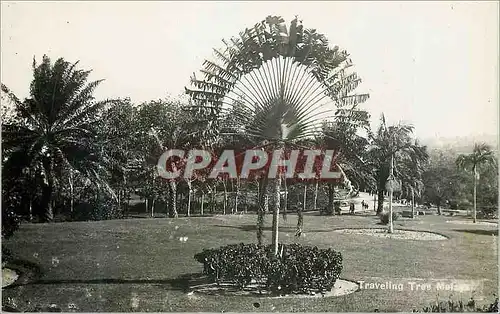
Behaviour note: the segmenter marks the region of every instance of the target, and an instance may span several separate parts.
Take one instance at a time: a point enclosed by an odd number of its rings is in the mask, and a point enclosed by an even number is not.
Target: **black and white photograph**
[[[498,312],[499,94],[499,1],[18,1],[1,1],[1,210],[2,312],[128,313],[133,312],[387,312]]]

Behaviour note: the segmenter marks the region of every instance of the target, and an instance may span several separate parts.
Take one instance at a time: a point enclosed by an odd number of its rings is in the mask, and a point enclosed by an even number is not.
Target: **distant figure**
[[[350,214],[354,214],[355,208],[355,207],[354,203],[350,203]]]

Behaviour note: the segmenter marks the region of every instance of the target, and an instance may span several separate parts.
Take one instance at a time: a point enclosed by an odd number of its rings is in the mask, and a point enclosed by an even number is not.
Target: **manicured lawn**
[[[137,219],[47,224],[24,224],[14,237],[6,242],[16,257],[37,264],[42,272],[38,281],[3,290],[3,304],[14,302],[19,310],[28,311],[55,304],[64,311],[83,311],[87,312],[154,311],[226,312],[231,311],[285,311],[289,312],[302,311],[312,312],[321,311],[410,311],[436,301],[438,291],[411,291],[407,284],[403,290],[362,290],[347,296],[323,298],[280,298],[276,299],[238,296],[213,296],[197,294],[186,294],[176,283],[179,276],[202,271],[202,265],[194,260],[193,255],[205,248],[243,242],[255,242],[255,215],[235,215],[198,218],[160,219]],[[466,279],[482,281],[482,288],[475,293],[475,298],[491,302],[497,289],[497,226],[475,226],[446,223],[447,220],[463,218],[427,216],[412,220],[396,221],[396,228],[436,231],[451,238],[444,241],[427,241],[393,240],[360,235],[351,235],[327,232],[335,228],[356,227],[379,227],[376,216],[318,216],[314,213],[308,213],[305,218],[305,236],[298,241],[303,244],[334,248],[344,255],[344,269],[340,277],[354,281],[405,283],[422,279],[426,284],[432,279]],[[289,214],[287,222],[281,221],[280,239],[284,242],[294,242],[295,216]],[[453,292],[454,298],[467,300],[472,293]],[[447,300],[451,292],[441,291],[438,298]],[[178,237],[188,237],[187,242],[181,242]],[[270,215],[265,223],[271,225]],[[266,233],[268,241],[271,233]]]

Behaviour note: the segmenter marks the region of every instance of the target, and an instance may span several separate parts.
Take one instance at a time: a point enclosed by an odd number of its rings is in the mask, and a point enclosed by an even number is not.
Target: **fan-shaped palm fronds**
[[[337,115],[340,121],[357,127],[365,114],[357,110],[357,105],[367,100],[369,94],[355,94],[354,91],[362,81],[357,75],[348,71],[352,64],[348,53],[337,46],[331,48],[325,36],[312,29],[306,29],[296,17],[288,26],[280,16],[268,16],[266,19],[227,41],[223,40],[224,48],[220,50],[214,49],[214,61],[208,60],[204,62],[201,70],[202,80],[194,74],[191,79],[191,86],[185,92],[191,96],[193,107],[201,111],[213,121],[220,121],[225,112],[235,112],[234,107],[238,106],[238,114],[234,116],[232,132],[242,134],[255,145],[266,142],[280,150],[286,145],[302,139],[311,138],[321,130],[322,122]],[[280,197],[281,175],[278,175],[275,184],[276,194],[273,221],[273,243],[277,251],[277,228]]]
[[[92,94],[101,81],[87,82],[90,71],[75,70],[77,63],[72,64],[60,58],[53,65],[48,57],[44,55],[42,63],[38,65],[33,61],[33,80],[30,86],[30,97],[21,102],[5,85],[1,85],[2,91],[6,94],[13,105],[18,117],[10,123],[2,125],[2,142],[5,167],[15,164],[21,169],[39,165],[44,179],[42,190],[42,206],[45,212],[45,220],[51,221],[53,216],[51,204],[54,187],[57,182],[57,174],[66,169],[82,173],[89,178],[100,188],[105,188],[109,193],[113,194],[104,177],[106,170],[106,160],[101,149],[96,146],[94,127],[100,121],[102,109],[112,101],[95,101]],[[26,157],[20,159],[20,154]]]

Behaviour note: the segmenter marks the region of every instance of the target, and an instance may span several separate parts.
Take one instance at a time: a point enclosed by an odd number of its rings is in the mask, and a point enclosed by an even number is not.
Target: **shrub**
[[[13,260],[13,255],[11,251],[7,248],[2,245],[2,267],[3,269],[4,265],[12,260]]]
[[[73,213],[71,215],[71,219],[75,221],[93,221],[123,218],[123,211],[118,209],[117,203],[110,199],[101,199],[99,200],[93,200],[89,202],[80,203],[75,205]]]
[[[489,219],[497,219],[498,217],[498,208],[495,206],[489,206],[487,207],[483,207],[477,214],[478,218]]]
[[[229,245],[215,249],[206,249],[194,256],[197,261],[203,264],[204,268],[203,273],[216,283],[227,282],[232,283],[241,290],[254,282],[260,289],[264,288],[271,292],[281,294],[318,292],[322,293],[332,289],[342,270],[342,254],[331,249],[320,249],[316,247],[301,246],[297,244],[280,245],[280,256],[274,256],[271,245],[261,246],[254,244]]]
[[[334,210],[337,215],[340,215],[341,213],[341,202],[337,201],[335,201],[334,204]]]
[[[381,213],[380,216],[381,223],[385,225],[389,223],[389,213],[387,212],[383,212],[385,213]],[[399,213],[394,212],[393,211],[392,216],[393,221],[395,221],[399,219],[400,215]]]
[[[8,209],[9,208],[2,208],[2,239],[6,239],[12,236],[15,231],[19,228],[20,222],[20,218],[13,211]]]
[[[498,313],[498,298],[492,303],[481,307],[477,306],[476,301],[472,298],[466,303],[459,301],[455,301],[453,300],[437,302],[426,307],[421,310],[422,311],[415,310],[412,312],[441,312],[445,313],[464,312],[481,312]]]

